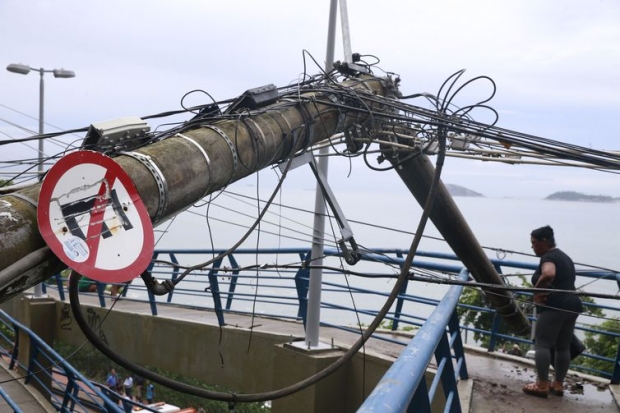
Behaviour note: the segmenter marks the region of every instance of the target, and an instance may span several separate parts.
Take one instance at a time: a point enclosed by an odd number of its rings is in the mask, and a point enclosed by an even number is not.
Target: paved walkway
[[[32,388],[23,384],[23,381],[17,373],[8,370],[8,366],[3,359],[0,363],[0,386],[9,396],[16,405],[25,413],[48,413],[57,411]],[[0,412],[11,412],[13,411],[2,397],[0,397]]]
[[[563,397],[551,395],[546,399],[530,396],[522,392],[523,385],[536,380],[533,360],[501,354],[489,354],[484,350],[474,351],[470,349],[467,353],[467,365],[470,376],[474,381],[470,412],[492,413],[496,412],[507,413],[541,412],[574,413],[616,413],[620,411],[608,384],[610,382],[596,377],[569,372],[566,382],[568,388]],[[613,386],[616,392],[617,386]]]

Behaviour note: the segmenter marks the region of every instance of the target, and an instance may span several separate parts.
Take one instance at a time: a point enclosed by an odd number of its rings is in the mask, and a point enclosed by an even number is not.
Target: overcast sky
[[[271,1],[189,1],[169,0],[88,2],[75,0],[0,0],[0,64],[21,63],[46,69],[63,68],[75,71],[75,79],[55,79],[50,73],[45,76],[45,107],[46,131],[84,127],[91,123],[126,116],[143,116],[180,108],[180,100],[188,91],[203,89],[219,100],[235,97],[247,89],[271,83],[282,86],[296,80],[304,69],[302,50],[306,50],[323,65],[325,57],[329,0]],[[495,80],[499,91],[491,104],[500,114],[499,126],[597,149],[620,149],[620,94],[620,1],[549,0],[505,1],[483,0],[383,1],[348,1],[352,51],[379,56],[381,69],[401,75],[403,93],[429,92],[435,94],[443,81],[458,69],[467,69],[466,79],[485,74]],[[443,181],[463,185],[489,196],[545,196],[554,191],[569,190],[620,197],[620,177],[613,174],[554,167],[511,166],[448,159]],[[0,81],[0,140],[31,135],[5,122],[37,131],[39,81],[36,71],[25,76],[1,70]],[[361,162],[354,165],[354,172],[347,181],[348,164],[335,162],[329,173],[336,186],[376,185],[388,191],[391,187],[384,182],[398,177],[369,171]],[[35,157],[37,152],[22,145],[0,146],[0,161],[26,156]],[[192,94],[184,103],[189,106],[209,102],[204,94]],[[342,60],[342,42],[338,36],[336,58]],[[46,142],[48,155],[63,149]],[[309,63],[308,73],[320,71]]]

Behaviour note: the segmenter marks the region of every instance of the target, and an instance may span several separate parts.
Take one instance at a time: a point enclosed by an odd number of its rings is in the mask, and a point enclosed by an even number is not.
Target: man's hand
[[[549,293],[543,292],[541,293],[534,293],[533,298],[534,296],[534,303],[537,304],[542,304],[546,303]]]

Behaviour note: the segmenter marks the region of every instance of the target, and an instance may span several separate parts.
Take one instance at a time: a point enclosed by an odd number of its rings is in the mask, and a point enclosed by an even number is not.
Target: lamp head
[[[27,75],[30,71],[31,69],[28,65],[18,64],[9,64],[6,69],[11,72]]]
[[[75,73],[73,71],[67,70],[60,68],[62,69],[54,69],[53,72],[54,77],[59,78],[71,78],[75,77]]]

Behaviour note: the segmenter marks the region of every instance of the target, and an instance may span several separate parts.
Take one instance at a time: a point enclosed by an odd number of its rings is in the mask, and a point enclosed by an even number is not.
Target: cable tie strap
[[[228,183],[232,182],[233,179],[236,174],[238,166],[238,155],[234,144],[226,134],[219,128],[215,126],[211,125],[201,125],[205,128],[210,129],[214,131],[223,138],[228,145],[231,151],[233,163],[233,171],[230,179]]]
[[[209,180],[207,184],[207,188],[205,192],[201,197],[202,199],[209,194],[211,185],[211,162],[209,157],[204,148],[193,139],[181,133],[176,133],[178,134],[174,135],[180,137],[190,142],[197,147],[197,148],[202,154],[205,160],[207,167],[209,176]]]
[[[159,195],[159,199],[157,211],[155,217],[153,218],[153,222],[157,222],[162,216],[167,203],[168,189],[167,182],[163,174],[158,166],[154,162],[150,156],[134,152],[121,152],[119,153],[133,158],[144,164],[151,173],[157,184]]]
[[[30,204],[36,208],[38,207],[38,203],[29,197],[28,197],[25,195],[15,192],[11,193],[5,195],[9,196],[12,196],[22,200]]]

